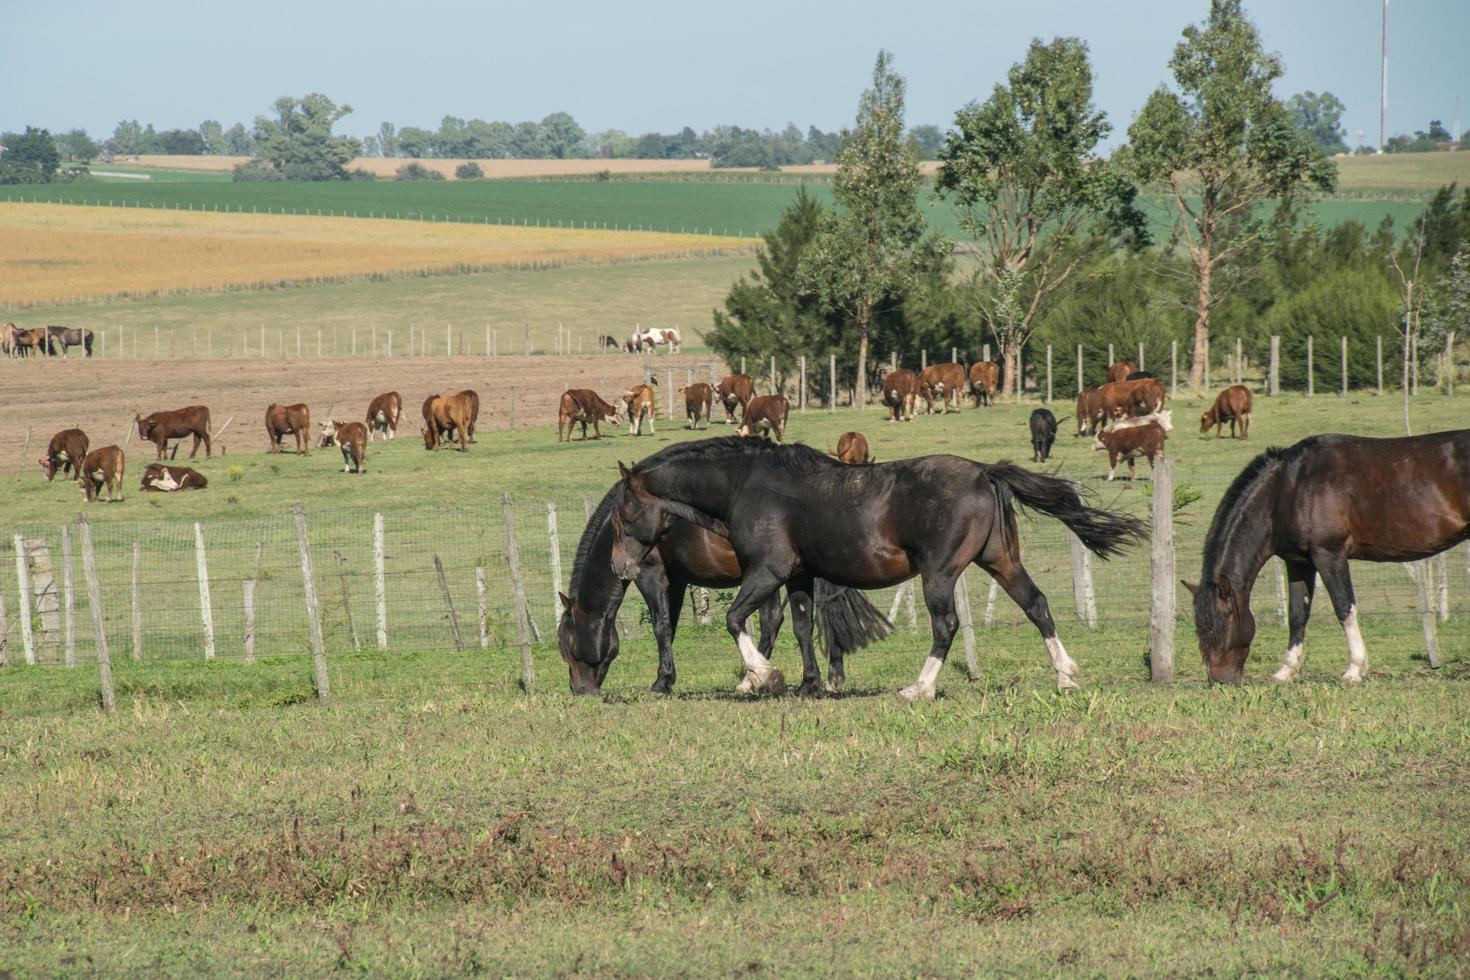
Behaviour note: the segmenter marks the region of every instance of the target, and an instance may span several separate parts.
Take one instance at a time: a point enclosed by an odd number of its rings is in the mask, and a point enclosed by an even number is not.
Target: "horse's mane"
[[[671,462],[716,462],[735,456],[776,463],[795,476],[808,476],[818,467],[842,467],[843,465],[822,452],[800,443],[777,445],[767,440],[740,436],[724,436],[674,444],[638,462],[633,468],[634,473],[646,472]]]
[[[588,520],[578,544],[568,588],[568,596],[575,599],[579,593],[581,578],[595,540],[601,528],[608,520],[615,503],[620,484],[616,482],[607,492]]]
[[[1271,447],[1251,460],[1232,482],[1221,499],[1205,539],[1202,583],[1213,581],[1215,571],[1225,556],[1222,554],[1225,544],[1240,521],[1249,517],[1240,510],[1242,502],[1259,481],[1280,464],[1296,457],[1301,443],[1288,448]]]

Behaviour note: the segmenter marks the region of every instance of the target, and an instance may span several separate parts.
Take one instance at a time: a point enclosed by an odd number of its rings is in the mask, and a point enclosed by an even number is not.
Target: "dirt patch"
[[[217,360],[0,359],[0,389],[5,392],[8,411],[0,416],[0,473],[34,469],[53,432],[76,425],[88,433],[94,447],[123,442],[135,414],[202,403],[210,407],[216,432],[233,416],[237,417],[220,439],[230,453],[264,450],[263,415],[268,404],[306,402],[312,410],[314,422],[327,417],[361,419],[375,394],[397,389],[405,404],[399,435],[418,438],[421,405],[426,395],[472,388],[480,393],[482,408],[478,429],[489,432],[511,428],[513,399],[515,426],[554,426],[560,395],[568,387],[590,387],[610,399],[642,378],[643,358],[610,353],[599,356],[368,358],[308,358]],[[688,371],[704,381],[708,362],[704,357],[661,355],[650,359],[662,385],[667,385],[666,371],[673,369],[675,386],[684,384]],[[136,437],[128,453],[138,453]]]

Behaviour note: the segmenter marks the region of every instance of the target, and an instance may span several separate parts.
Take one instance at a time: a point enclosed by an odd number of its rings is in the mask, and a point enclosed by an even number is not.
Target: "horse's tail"
[[[1012,497],[1026,507],[1056,518],[1072,530],[1089,550],[1104,559],[1123,553],[1127,545],[1148,537],[1143,523],[1134,516],[1090,507],[1084,502],[1082,489],[1071,481],[1036,473],[1005,461],[983,467],[1002,508],[1001,518],[1009,527]]]
[[[829,657],[846,655],[888,635],[892,627],[890,622],[859,590],[835,586],[822,578],[816,578],[814,589],[814,602],[818,631]]]

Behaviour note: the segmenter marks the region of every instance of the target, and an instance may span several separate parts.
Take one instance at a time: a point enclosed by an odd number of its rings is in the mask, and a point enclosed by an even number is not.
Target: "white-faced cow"
[[[147,465],[142,476],[140,489],[149,492],[174,492],[193,489],[205,489],[208,484],[205,476],[191,468],[155,462]]]

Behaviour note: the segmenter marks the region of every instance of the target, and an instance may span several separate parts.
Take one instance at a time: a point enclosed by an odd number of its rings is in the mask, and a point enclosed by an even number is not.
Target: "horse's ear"
[[[1191,594],[1197,594],[1198,589],[1198,585],[1184,580],[1180,581]]]
[[[618,463],[620,478],[625,485],[631,486],[632,473],[620,460]]]
[[[558,596],[564,608],[569,611],[572,606],[572,602],[565,593],[558,592]]]

